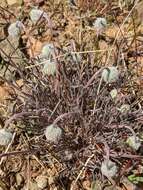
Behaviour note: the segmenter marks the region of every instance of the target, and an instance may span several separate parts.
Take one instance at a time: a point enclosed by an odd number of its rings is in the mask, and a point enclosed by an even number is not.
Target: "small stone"
[[[51,142],[58,143],[59,139],[60,140],[62,136],[62,129],[60,127],[56,126],[55,126],[52,124],[48,126],[47,127],[45,131],[45,134],[47,141]]]
[[[16,182],[19,187],[22,183],[23,181],[24,180],[22,175],[18,173],[16,175]]]
[[[40,189],[43,189],[47,187],[48,183],[48,181],[46,177],[41,175],[39,177],[38,175],[36,179],[37,185]]]

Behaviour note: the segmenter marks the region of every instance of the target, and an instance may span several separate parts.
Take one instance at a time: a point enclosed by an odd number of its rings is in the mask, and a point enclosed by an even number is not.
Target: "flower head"
[[[129,112],[131,108],[132,107],[128,104],[123,104],[123,106],[122,104],[120,108],[117,109],[122,113],[125,114]]]
[[[119,72],[116,67],[112,66],[105,68],[102,73],[102,77],[105,82],[107,83],[111,83],[116,82],[119,78]]]
[[[52,124],[48,126],[47,127],[45,131],[45,134],[47,141],[51,142],[56,143],[61,139],[62,135],[63,132],[61,128]]]
[[[99,17],[94,21],[93,25],[96,30],[98,34],[103,32],[107,25],[107,22],[105,18]]]
[[[110,160],[104,160],[101,165],[101,171],[104,176],[109,177],[114,177],[115,176],[117,172],[117,168],[116,163],[115,163]]]
[[[31,10],[29,16],[30,14],[30,18],[35,25],[37,21],[41,18],[42,18],[48,19],[47,13],[46,13],[42,10],[35,8]]]
[[[45,62],[43,67],[42,71],[44,75],[54,75],[56,72],[57,66],[56,62],[48,60],[45,60],[47,61],[43,61]]]
[[[9,36],[15,37],[19,36],[21,32],[24,28],[24,26],[22,22],[21,21],[17,21],[11,24],[10,25],[8,28],[8,32]]]
[[[0,129],[0,145],[6,146],[5,145],[9,144],[10,140],[11,142],[12,136],[13,136],[11,132],[9,132],[4,129]]]
[[[53,56],[54,52],[54,45],[52,43],[48,43],[44,45],[41,52],[41,56],[44,58],[51,58]]]

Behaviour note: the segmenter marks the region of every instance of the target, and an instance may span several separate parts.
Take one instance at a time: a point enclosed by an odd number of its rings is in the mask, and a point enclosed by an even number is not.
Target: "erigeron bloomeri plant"
[[[47,141],[54,143],[59,143],[57,142],[61,139],[63,132],[61,128],[54,124],[50,124],[52,125],[47,126],[45,132],[45,134]]]
[[[12,135],[13,137],[12,133],[4,129],[0,129],[0,144],[1,146],[5,146],[5,145],[9,144],[12,139]]]
[[[106,159],[102,162],[101,166],[101,170],[102,174],[108,178],[114,177],[116,174],[118,169],[117,168],[116,163],[115,163],[108,159]]]
[[[97,34],[101,34],[105,29],[107,26],[107,20],[105,18],[99,17],[94,21],[93,25],[97,32]]]
[[[40,18],[45,18],[47,21],[48,17],[47,13],[42,10],[41,10],[37,8],[33,8],[30,12],[29,14],[30,16],[31,21],[35,24],[37,23],[37,20],[38,22]]]
[[[17,21],[11,24],[10,25],[8,28],[8,32],[9,36],[16,37],[20,35],[22,30],[24,29],[24,26],[22,22],[21,21]]]
[[[119,72],[117,68],[113,66],[110,66],[106,68],[102,71],[102,78],[106,83],[110,83],[117,82],[119,78]]]

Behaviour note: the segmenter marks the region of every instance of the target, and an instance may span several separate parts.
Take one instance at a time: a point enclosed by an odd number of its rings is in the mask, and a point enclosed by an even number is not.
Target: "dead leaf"
[[[21,5],[22,4],[22,0],[7,0],[7,4],[10,6],[17,5]]]
[[[42,50],[43,43],[36,39],[32,37],[29,37],[27,43],[28,55],[29,53],[30,58],[32,58],[38,56],[41,52],[41,48]]]
[[[113,38],[113,40],[116,36],[119,30],[119,28],[115,26],[110,26],[112,27],[107,28],[105,32],[106,36],[110,37],[108,38]]]
[[[12,90],[8,85],[7,85],[4,84],[0,86],[0,103],[5,103],[5,100],[10,97],[10,94]]]
[[[138,18],[136,19],[140,20],[138,21],[142,23],[143,21],[143,1],[142,1],[139,3],[138,4],[136,7],[137,12],[137,16]]]
[[[91,188],[90,189],[91,185],[91,184],[89,180],[85,180],[85,182],[84,180],[82,184],[84,189],[86,190],[90,190]]]

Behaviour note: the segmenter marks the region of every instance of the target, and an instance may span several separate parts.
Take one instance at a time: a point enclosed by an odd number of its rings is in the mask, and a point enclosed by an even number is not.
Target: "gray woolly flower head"
[[[93,25],[95,29],[96,29],[98,33],[101,32],[103,32],[107,25],[107,22],[105,18],[99,17],[94,21]]]
[[[15,37],[19,36],[21,32],[24,28],[24,26],[22,22],[21,21],[17,21],[11,24],[10,25],[8,28],[8,32],[9,36]]]
[[[35,25],[37,21],[41,18],[49,19],[48,18],[47,12],[46,14],[44,11],[37,8],[33,8],[30,12],[29,14],[30,16],[31,21],[32,21]]]
[[[115,162],[111,162],[113,161],[106,159],[108,160],[104,160],[101,165],[101,171],[103,175],[109,178],[110,177],[114,177],[116,175],[117,171],[117,167]]]
[[[5,146],[5,145],[9,144],[12,139],[12,135],[13,137],[12,133],[4,129],[0,129],[0,144],[1,146]]]
[[[55,61],[47,60],[45,62],[44,60],[44,65],[42,71],[44,75],[54,75],[55,74],[57,69],[57,65]]]
[[[51,58],[54,54],[54,45],[51,43],[46,43],[43,47],[41,52],[41,56],[44,58]]]
[[[119,72],[116,67],[112,66],[105,68],[102,73],[102,77],[103,79],[106,83],[110,83],[117,82],[117,81],[119,78]]]
[[[50,124],[52,125],[47,126],[45,132],[45,134],[47,141],[55,143],[59,143],[58,142],[61,138],[63,133],[62,129],[56,125]]]

